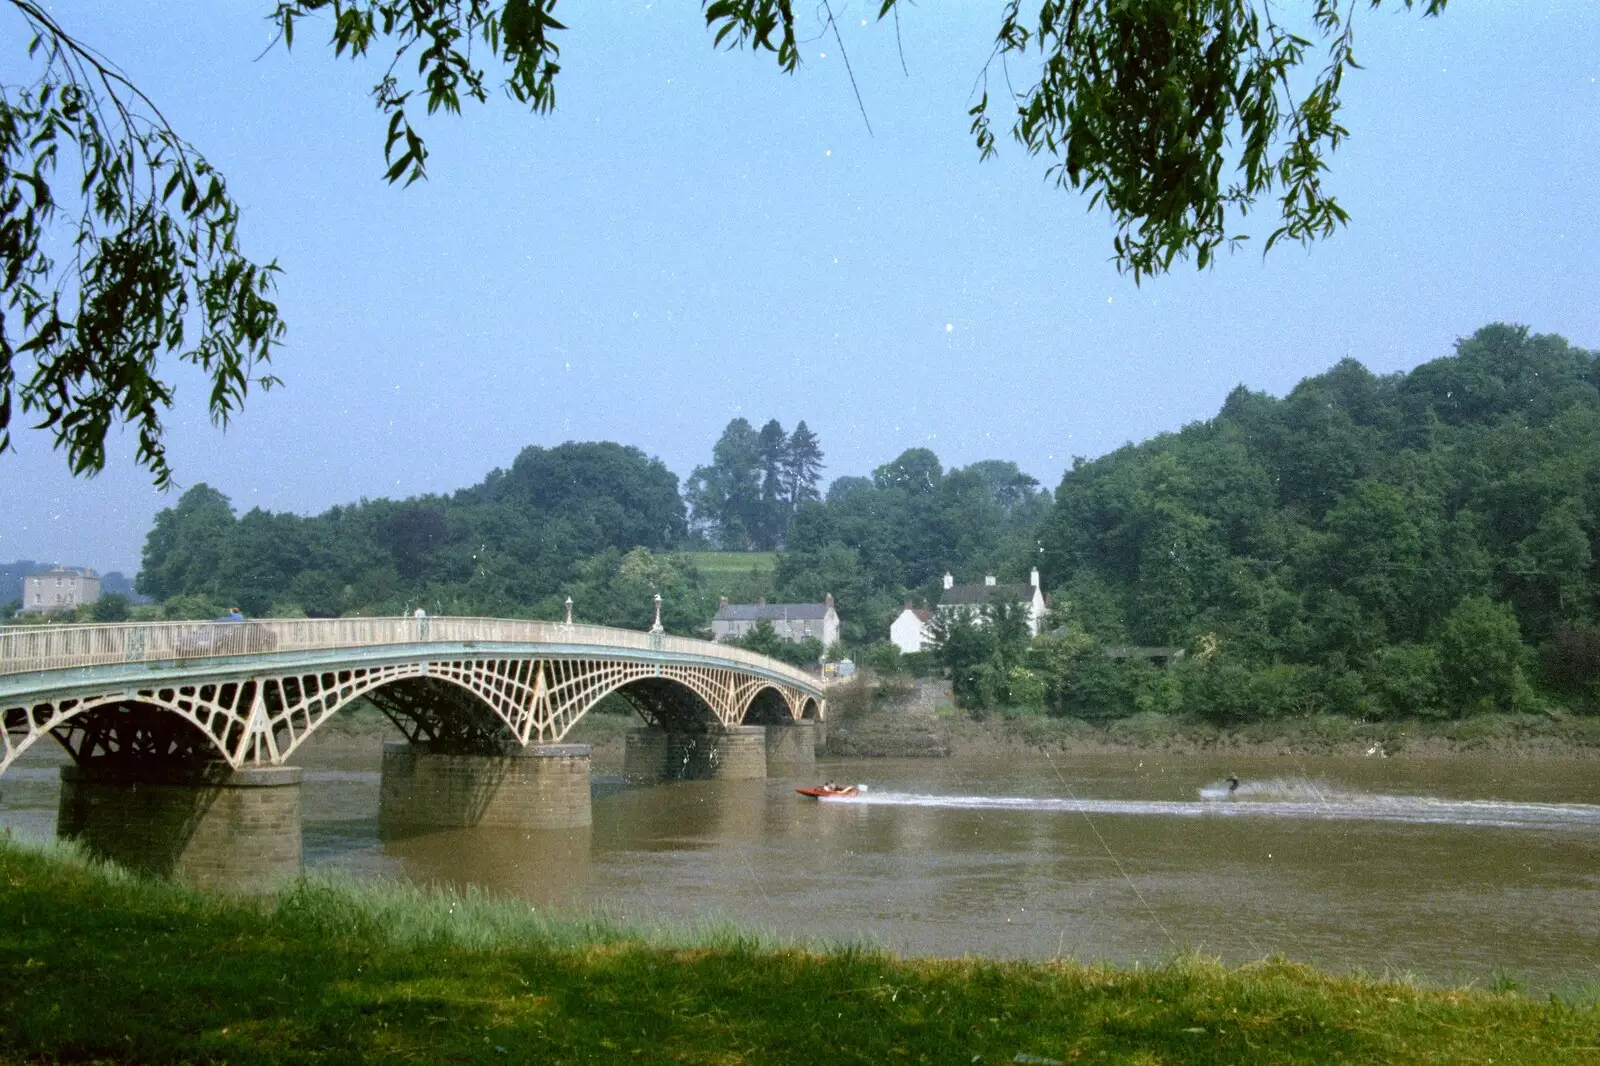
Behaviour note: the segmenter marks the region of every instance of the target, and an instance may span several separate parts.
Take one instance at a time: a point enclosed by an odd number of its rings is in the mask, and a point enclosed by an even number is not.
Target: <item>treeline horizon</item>
[[[670,631],[703,636],[719,597],[809,602],[834,594],[847,650],[894,665],[880,645],[903,602],[936,603],[941,574],[1019,582],[1037,565],[1052,601],[1052,627],[1077,643],[1048,670],[1016,649],[989,649],[985,690],[968,701],[1035,704],[1057,713],[1079,713],[1088,702],[1165,712],[1194,698],[1171,692],[1174,678],[1095,658],[1113,644],[1177,646],[1230,675],[1225,687],[1255,693],[1228,713],[1246,717],[1298,707],[1394,715],[1449,699],[1527,710],[1537,693],[1583,692],[1600,597],[1595,541],[1600,501],[1600,361],[1559,337],[1495,323],[1457,342],[1455,352],[1405,372],[1377,376],[1351,358],[1301,382],[1281,399],[1238,386],[1216,416],[1073,465],[1052,494],[1011,461],[989,460],[946,470],[932,450],[913,447],[871,473],[820,483],[824,443],[804,424],[729,422],[707,462],[684,481],[637,448],[606,442],[524,448],[512,464],[455,493],[362,501],[308,517],[253,509],[237,517],[224,494],[200,484],[155,518],[136,585],[176,618],[237,605],[254,615],[432,612],[558,618],[570,594],[580,620],[644,628],[659,592]],[[733,574],[700,567],[686,551],[774,549],[775,565]],[[1463,653],[1489,681],[1458,678]]]

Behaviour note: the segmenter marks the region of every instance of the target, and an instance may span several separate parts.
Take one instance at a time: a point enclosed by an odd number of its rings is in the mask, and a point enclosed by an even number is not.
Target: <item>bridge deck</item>
[[[287,653],[427,644],[559,647],[640,652],[757,671],[778,678],[820,697],[823,691],[819,678],[756,652],[702,640],[602,626],[507,619],[459,617],[378,617],[370,618],[249,620],[244,622],[189,622],[22,626],[0,628],[0,676],[126,664],[204,660],[270,654],[281,659]]]
[[[791,719],[826,716],[821,680],[766,656],[713,642],[599,626],[484,618],[404,617],[13,627],[0,630],[0,774],[33,743],[51,733],[72,749],[137,753],[154,744],[163,751],[190,751],[202,737],[202,750],[235,766],[281,764],[310,734],[352,700],[367,698],[414,726],[418,737],[471,736],[461,741],[497,747],[508,738],[521,745],[559,741],[607,693],[621,691],[648,722],[694,728],[708,719],[728,728],[745,722],[747,713]],[[186,719],[199,733],[163,732],[168,714]],[[467,706],[440,693],[439,683],[463,690],[478,702]],[[777,703],[757,704],[769,689],[777,694]],[[501,725],[474,714],[485,708]]]

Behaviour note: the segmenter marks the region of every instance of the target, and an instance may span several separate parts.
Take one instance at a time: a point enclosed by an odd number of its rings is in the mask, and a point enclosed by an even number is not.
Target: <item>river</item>
[[[1408,973],[1439,983],[1486,983],[1501,974],[1537,991],[1600,982],[1600,763],[1459,756],[1433,759],[1234,757],[1138,755],[819,761],[817,776],[867,784],[864,796],[818,802],[795,796],[792,782],[690,782],[626,788],[597,774],[592,829],[530,835],[465,829],[385,841],[378,834],[379,759],[374,751],[310,751],[302,798],[305,867],[480,888],[568,911],[595,910],[648,923],[726,921],[788,937],[865,942],[904,953],[1151,962],[1191,948],[1236,963],[1276,955],[1337,970]],[[58,754],[39,751],[0,778],[0,827],[35,838],[54,834]],[[1238,792],[1228,794],[1227,774],[1240,776]]]

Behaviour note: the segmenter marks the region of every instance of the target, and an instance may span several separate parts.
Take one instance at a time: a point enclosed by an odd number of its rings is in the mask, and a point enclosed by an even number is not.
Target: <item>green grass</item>
[[[818,951],[768,943],[725,929],[647,931],[594,918],[556,919],[516,902],[381,884],[304,881],[272,902],[219,900],[95,867],[61,849],[32,850],[0,845],[0,1061],[177,1062],[415,1062],[1006,1063],[1028,1055],[1067,1063],[1567,1063],[1600,1061],[1600,1016],[1593,1006],[1485,990],[1434,990],[1364,977],[1335,977],[1278,961],[1231,969],[1191,956],[1149,969],[957,960],[903,960],[857,947]]]
[[[692,561],[696,568],[707,578],[720,578],[746,575],[761,571],[772,571],[776,568],[778,552],[738,552],[706,551],[684,553],[685,557]]]

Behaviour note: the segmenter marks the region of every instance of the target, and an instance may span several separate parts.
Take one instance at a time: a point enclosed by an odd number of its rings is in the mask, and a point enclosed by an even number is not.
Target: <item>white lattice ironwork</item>
[[[558,742],[603,697],[641,684],[679,686],[696,697],[710,723],[731,726],[743,723],[760,693],[770,689],[781,698],[782,713],[791,720],[820,716],[823,705],[814,693],[730,666],[628,658],[482,655],[408,661],[381,665],[247,671],[226,679],[175,683],[56,698],[47,695],[0,705],[4,726],[0,773],[37,740],[51,732],[68,742],[70,750],[110,757],[140,731],[112,728],[117,712],[166,712],[180,716],[209,738],[218,758],[234,767],[283,764],[315,730],[352,701],[386,685],[423,677],[471,692],[505,726],[505,741],[519,745]],[[653,705],[642,699],[634,701],[648,720]]]
[[[322,619],[267,619],[242,622],[184,622],[14,626],[0,627],[0,675],[135,663],[195,661],[272,653],[435,644],[559,646],[636,651],[712,662],[729,667],[751,667],[800,688],[817,688],[817,680],[800,670],[746,649],[686,637],[592,625],[509,619],[405,616],[395,617]]]

